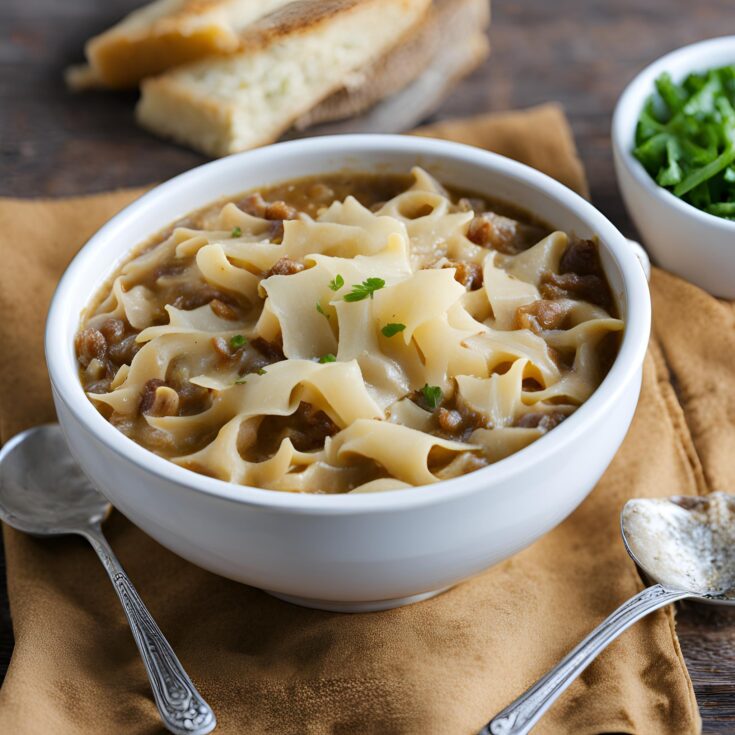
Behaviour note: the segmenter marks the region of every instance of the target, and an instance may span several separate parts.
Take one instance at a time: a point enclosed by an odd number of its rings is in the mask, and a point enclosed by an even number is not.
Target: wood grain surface
[[[495,0],[490,37],[493,51],[487,63],[458,85],[430,120],[524,107],[551,100],[560,100],[569,116],[590,181],[593,203],[628,235],[636,235],[616,188],[609,138],[611,113],[619,93],[639,69],[670,49],[708,37],[735,33],[735,7],[731,0],[554,0]],[[27,197],[54,196],[94,192],[163,180],[204,161],[200,155],[157,140],[135,126],[133,116],[134,94],[93,93],[76,97],[65,90],[60,73],[64,66],[80,59],[84,41],[141,3],[134,0],[1,0],[0,13],[0,194]],[[678,613],[678,632],[700,705],[705,733],[735,733],[735,616],[716,608],[683,604]],[[0,583],[0,676],[4,673],[13,647],[3,574]]]

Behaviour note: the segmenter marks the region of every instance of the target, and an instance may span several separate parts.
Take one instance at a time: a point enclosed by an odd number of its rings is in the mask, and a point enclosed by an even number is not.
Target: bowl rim
[[[279,143],[219,159],[187,171],[148,191],[113,217],[95,233],[79,251],[61,277],[49,307],[45,337],[45,353],[51,383],[57,398],[87,432],[116,454],[140,468],[177,484],[180,488],[261,509],[270,509],[297,514],[339,514],[380,513],[434,505],[505,482],[522,470],[527,471],[589,430],[595,416],[608,412],[633,384],[642,366],[650,332],[651,306],[647,281],[638,258],[621,233],[592,204],[556,180],[524,164],[475,147],[437,139],[401,135],[361,134],[317,137]],[[244,167],[258,159],[267,161],[275,157],[295,156],[316,151],[359,157],[369,161],[371,152],[383,154],[397,153],[451,159],[455,164],[486,168],[502,178],[510,178],[531,189],[539,190],[584,220],[597,235],[622,275],[622,299],[628,316],[619,353],[603,382],[570,418],[540,440],[494,464],[468,474],[430,485],[363,494],[317,494],[284,492],[234,484],[187,470],[132,441],[105,420],[84,393],[76,369],[63,358],[68,349],[64,309],[67,294],[75,288],[84,263],[93,256],[98,246],[124,229],[130,221],[146,215],[162,198],[175,198],[177,189],[195,178],[218,177],[218,172]]]
[[[616,157],[626,168],[638,184],[665,206],[673,207],[683,215],[691,217],[699,221],[702,225],[721,229],[728,233],[735,233],[735,222],[706,212],[681,199],[655,181],[640,162],[632,155],[631,143],[635,134],[635,126],[644,101],[654,91],[653,82],[660,73],[669,71],[668,67],[675,61],[687,56],[691,61],[690,71],[697,71],[697,59],[706,57],[708,53],[731,49],[735,64],[735,35],[727,35],[703,40],[677,48],[656,59],[636,74],[626,86],[617,101],[612,118],[611,133],[613,148]],[[636,112],[633,125],[627,125],[624,119],[631,108],[635,108]]]

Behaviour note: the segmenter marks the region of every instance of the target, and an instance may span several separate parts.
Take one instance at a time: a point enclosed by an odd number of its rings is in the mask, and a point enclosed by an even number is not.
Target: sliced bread
[[[294,126],[298,130],[359,115],[381,100],[397,93],[432,68],[441,68],[445,75],[447,83],[469,72],[486,58],[489,48],[484,34],[490,22],[490,0],[434,0],[431,8],[420,23],[370,66],[352,73],[341,88],[296,120]]]
[[[217,54],[232,52],[238,48],[240,31],[260,18],[287,4],[290,0],[157,0],[131,13],[116,25],[86,43],[85,50],[88,65],[70,67],[65,74],[67,82],[71,88],[104,87],[119,88],[134,87],[144,78],[164,71],[174,66]]]
[[[300,116],[341,87],[350,74],[373,63],[420,21],[430,5],[430,0],[298,0],[261,19],[240,34],[239,50],[224,56],[214,57],[180,67],[143,81],[141,98],[136,111],[139,122],[151,130],[212,155],[220,156],[273,141]]]
[[[401,90],[380,100],[358,115],[325,121],[305,129],[294,127],[283,136],[285,140],[310,136],[365,133],[392,133],[405,132],[414,128],[431,116],[455,87],[457,82],[472,71],[488,57],[489,43],[485,33],[477,31],[458,44],[443,44],[424,71]]]

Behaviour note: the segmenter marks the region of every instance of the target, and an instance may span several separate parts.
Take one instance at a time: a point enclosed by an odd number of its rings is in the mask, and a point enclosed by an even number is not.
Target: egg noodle
[[[231,201],[211,212],[201,229],[177,226],[163,242],[129,260],[118,272],[106,297],[86,317],[81,334],[100,352],[80,359],[82,379],[99,411],[133,439],[185,467],[230,482],[275,490],[306,492],[368,492],[430,484],[476,470],[524,448],[577,409],[598,386],[610,364],[603,346],[624,327],[609,303],[587,301],[579,291],[565,290],[560,264],[572,240],[565,232],[553,232],[516,254],[478,245],[467,236],[476,212],[458,205],[427,172],[415,167],[410,187],[371,210],[351,196],[285,222],[276,236],[273,221],[248,213]],[[216,302],[185,308],[169,296],[192,282],[223,296]],[[129,363],[110,366],[111,326],[122,324],[131,345]],[[200,403],[186,405],[182,386],[197,393]],[[298,267],[282,275],[277,266],[286,257]],[[320,432],[316,447],[303,439],[305,430]],[[470,268],[475,276],[471,287],[456,278]],[[264,343],[280,354],[262,360]],[[108,375],[95,389],[90,383]]]

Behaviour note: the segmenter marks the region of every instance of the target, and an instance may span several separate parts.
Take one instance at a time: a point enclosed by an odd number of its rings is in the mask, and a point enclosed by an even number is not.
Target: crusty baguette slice
[[[341,88],[296,120],[294,127],[298,130],[359,115],[380,101],[402,90],[432,67],[441,69],[445,74],[447,83],[469,72],[487,57],[488,47],[484,35],[490,20],[490,0],[434,0],[431,8],[422,21],[387,52],[368,67],[353,73]]]
[[[88,65],[70,67],[65,74],[68,86],[78,89],[96,86],[117,88],[134,87],[144,78],[180,64],[189,62],[215,54],[228,53],[238,48],[240,31],[260,18],[287,4],[290,0],[157,0],[131,13],[113,27],[88,41],[85,48]]]
[[[229,55],[200,61],[143,81],[141,98],[136,111],[139,123],[155,132],[215,156],[220,156],[273,141],[301,115],[341,86],[348,75],[378,58],[420,20],[429,7],[430,0],[301,0],[288,5],[251,26],[241,35],[239,51]]]

